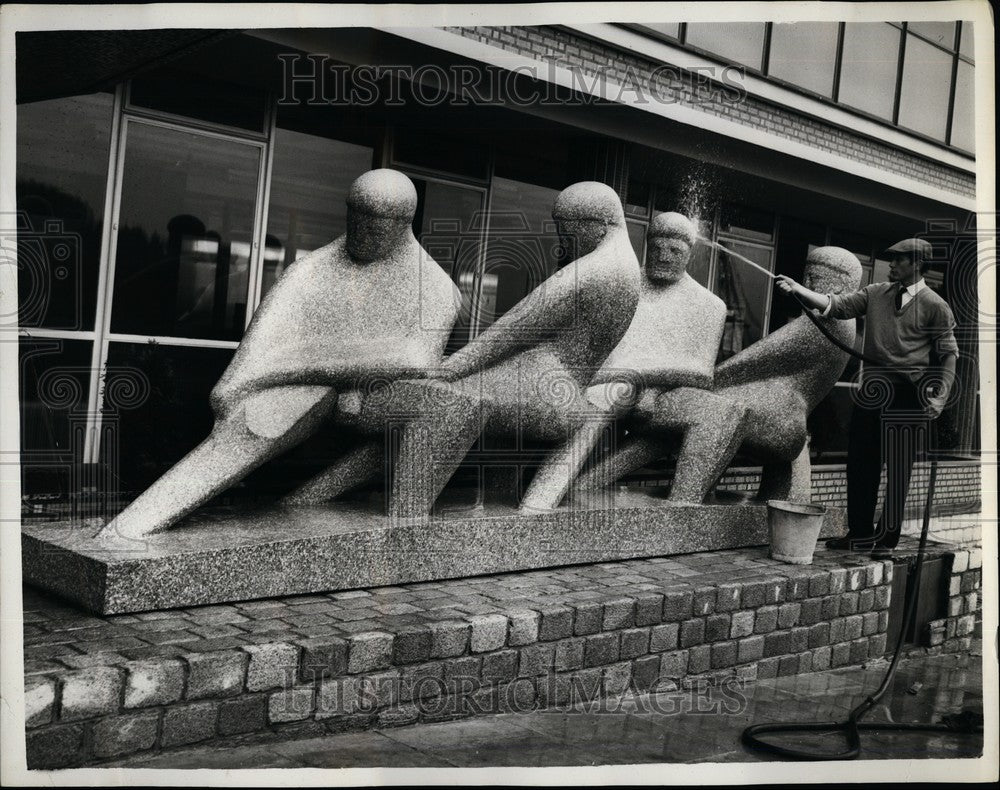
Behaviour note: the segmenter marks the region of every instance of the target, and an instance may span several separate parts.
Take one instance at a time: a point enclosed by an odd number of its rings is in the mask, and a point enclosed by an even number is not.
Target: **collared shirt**
[[[900,309],[908,304],[915,296],[918,292],[926,287],[926,283],[922,277],[915,282],[904,289],[902,296]],[[833,306],[833,299],[828,297],[828,303],[826,307],[820,315],[828,316]]]

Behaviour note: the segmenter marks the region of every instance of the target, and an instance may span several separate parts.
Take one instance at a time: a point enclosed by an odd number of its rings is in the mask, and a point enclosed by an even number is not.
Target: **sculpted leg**
[[[415,382],[408,385],[423,404],[418,415],[408,421],[403,429],[397,460],[395,464],[393,485],[389,508],[391,516],[403,518],[421,517],[429,514],[437,498],[481,432],[483,405],[478,393],[464,391],[460,385],[426,382]]]
[[[325,387],[282,387],[257,394],[230,412],[226,419],[217,422],[208,438],[181,460],[114,519],[102,528],[98,537],[109,540],[117,537],[138,539],[167,529],[207,501],[240,480],[257,467],[300,442],[313,432],[332,409],[336,400],[336,392]]]
[[[520,505],[522,510],[550,510],[559,506],[604,431],[613,424],[613,416],[609,414],[596,414],[591,418],[582,420],[569,439],[552,453],[535,475]]]
[[[811,497],[811,464],[809,456],[809,445],[808,440],[794,460],[763,463],[761,482],[756,497],[757,501],[766,501],[770,499],[777,499],[800,502],[809,502]]]
[[[609,457],[596,465],[594,469],[578,478],[573,488],[574,499],[583,497],[587,491],[593,491],[608,487],[621,478],[649,463],[668,454],[673,443],[668,437],[630,436],[623,442],[622,446]]]
[[[384,471],[383,455],[385,444],[381,436],[355,445],[332,464],[284,498],[282,503],[292,505],[315,504],[331,500],[363,484],[377,479]]]
[[[742,404],[704,391],[685,389],[665,394],[656,403],[663,417],[657,417],[672,424],[685,423],[684,435],[677,461],[674,479],[669,499],[673,502],[702,503],[714,484],[725,470],[736,453],[746,433],[746,409]]]

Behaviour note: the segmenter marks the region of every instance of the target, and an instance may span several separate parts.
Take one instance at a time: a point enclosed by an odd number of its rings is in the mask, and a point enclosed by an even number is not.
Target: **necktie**
[[[895,296],[895,307],[896,311],[901,310],[904,291],[905,290],[903,286],[898,286]]]

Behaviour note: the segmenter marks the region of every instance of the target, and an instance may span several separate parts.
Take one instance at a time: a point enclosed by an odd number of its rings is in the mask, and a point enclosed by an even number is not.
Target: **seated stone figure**
[[[666,456],[675,445],[677,436],[682,437],[669,501],[680,503],[701,503],[741,447],[764,463],[758,499],[774,498],[808,500],[810,489],[806,418],[835,384],[847,363],[847,355],[833,346],[804,314],[717,366],[713,390],[682,387],[641,399],[633,414],[632,437],[612,456],[576,484],[580,490],[592,489],[610,480],[616,480],[655,459]],[[862,270],[856,256],[844,249],[824,246],[808,254],[804,277],[814,291],[832,294],[857,290]],[[820,318],[832,334],[850,346],[855,341],[855,321]]]
[[[711,389],[714,367],[724,327],[726,304],[692,278],[686,271],[697,236],[696,226],[686,217],[673,211],[655,216],[648,229],[646,261],[639,302],[628,330],[593,379],[587,394],[595,409],[572,442],[564,448],[563,456],[548,466],[548,479],[539,476],[521,505],[526,509],[545,510],[558,506],[604,429],[617,419],[627,424],[637,403],[652,403],[662,392],[682,386]],[[629,435],[622,448],[621,459],[660,454],[661,440],[641,435]]]
[[[347,197],[347,234],[295,262],[279,279],[259,307],[230,364],[210,395],[216,421],[210,435],[100,531],[101,538],[136,538],[164,530],[268,460],[301,442],[334,413],[340,394],[357,401],[356,389],[367,381],[419,376],[438,366],[458,311],[458,293],[450,278],[416,241],[411,226],[418,200],[411,180],[394,170],[369,171],[353,183]],[[344,448],[354,467],[375,464],[366,448]]]
[[[390,505],[395,516],[425,516],[478,435],[517,436],[532,440],[565,442],[576,433],[580,416],[591,408],[584,391],[596,370],[625,333],[639,299],[640,271],[628,238],[621,201],[611,187],[595,182],[582,182],[563,190],[554,202],[553,215],[564,248],[572,249],[576,258],[546,280],[474,340],[444,361],[434,380],[398,383],[393,389],[412,389],[403,400],[424,405],[403,431]]]

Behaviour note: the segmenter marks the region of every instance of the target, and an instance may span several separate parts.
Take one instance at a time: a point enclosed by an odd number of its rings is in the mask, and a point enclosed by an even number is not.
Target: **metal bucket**
[[[770,555],[773,559],[794,564],[811,564],[814,552],[827,510],[824,506],[805,503],[798,503],[779,500],[767,501],[771,551]]]

